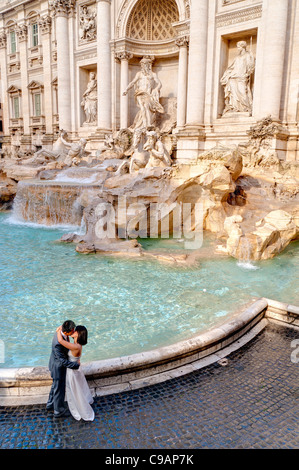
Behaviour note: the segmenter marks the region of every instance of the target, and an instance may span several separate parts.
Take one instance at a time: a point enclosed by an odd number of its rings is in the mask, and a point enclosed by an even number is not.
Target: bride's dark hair
[[[84,326],[80,325],[79,325],[77,326],[76,326],[75,330],[78,334],[77,342],[82,346],[87,344],[88,333],[86,328]]]

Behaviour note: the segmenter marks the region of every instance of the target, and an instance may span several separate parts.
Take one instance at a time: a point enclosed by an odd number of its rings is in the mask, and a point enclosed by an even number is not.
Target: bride
[[[66,398],[70,412],[75,419],[78,420],[82,419],[86,421],[93,421],[95,416],[92,407],[89,405],[94,402],[85,377],[81,367],[78,369],[67,369],[66,376]],[[77,325],[74,332],[71,336],[74,340],[74,343],[69,342],[64,340],[61,333],[62,328],[61,326],[57,328],[57,338],[60,344],[69,350],[68,356],[70,361],[75,361],[79,363],[82,352],[82,346],[87,344],[87,338],[88,334],[87,329],[83,326]]]

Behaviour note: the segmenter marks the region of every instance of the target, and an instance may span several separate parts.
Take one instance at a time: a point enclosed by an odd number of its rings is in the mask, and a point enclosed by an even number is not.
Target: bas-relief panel
[[[80,43],[90,42],[91,41],[95,41],[97,36],[97,14],[96,3],[86,2],[78,6],[78,10],[79,14],[78,16],[79,26],[78,30]]]

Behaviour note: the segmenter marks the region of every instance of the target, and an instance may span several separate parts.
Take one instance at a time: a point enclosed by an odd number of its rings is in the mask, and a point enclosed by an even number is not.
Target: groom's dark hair
[[[71,320],[67,320],[63,323],[62,328],[62,332],[67,333],[68,333],[72,332],[75,328],[75,323]]]

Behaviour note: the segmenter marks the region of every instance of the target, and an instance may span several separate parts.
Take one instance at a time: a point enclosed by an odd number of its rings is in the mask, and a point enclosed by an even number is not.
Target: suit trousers
[[[65,411],[65,390],[66,378],[66,374],[62,374],[64,376],[58,379],[53,379],[53,381],[49,395],[47,406],[49,408],[53,407],[54,409],[54,414],[59,414]]]

